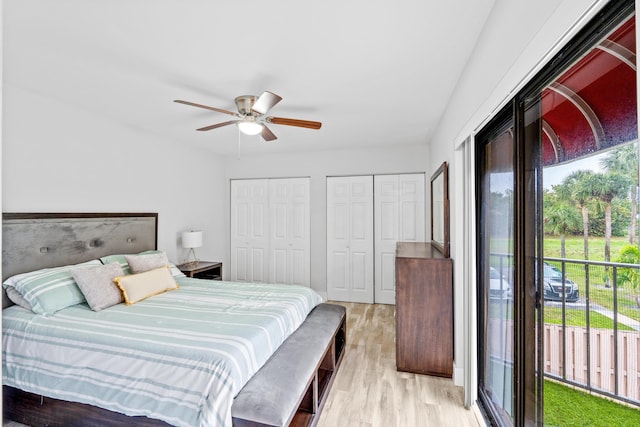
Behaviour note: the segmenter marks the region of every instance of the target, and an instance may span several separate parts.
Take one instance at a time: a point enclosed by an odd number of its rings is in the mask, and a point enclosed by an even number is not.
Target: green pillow
[[[13,276],[8,279],[3,283],[3,287],[13,287],[31,306],[33,313],[48,315],[67,307],[85,302],[85,298],[71,274],[72,269],[95,267],[101,265],[100,260],[93,260],[84,263],[38,270]]]

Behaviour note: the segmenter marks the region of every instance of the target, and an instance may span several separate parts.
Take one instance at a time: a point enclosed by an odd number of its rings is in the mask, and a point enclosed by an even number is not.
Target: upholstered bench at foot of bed
[[[319,304],[309,315],[306,322],[289,337],[237,395],[232,406],[233,426],[262,426],[315,425],[342,357],[344,349],[346,329],[346,311],[343,306],[331,304]]]

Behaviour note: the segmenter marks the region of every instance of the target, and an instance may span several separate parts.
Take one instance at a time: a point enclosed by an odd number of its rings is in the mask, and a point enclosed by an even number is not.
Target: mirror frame
[[[431,178],[431,245],[440,252],[446,258],[450,258],[450,231],[449,227],[450,223],[448,187],[448,166],[446,160],[436,171]]]

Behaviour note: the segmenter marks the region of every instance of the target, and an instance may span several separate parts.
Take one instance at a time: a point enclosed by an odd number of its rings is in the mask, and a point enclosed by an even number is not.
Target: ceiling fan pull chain
[[[240,160],[241,154],[241,136],[242,132],[241,132],[239,127],[237,127],[238,135],[238,147],[237,160]]]

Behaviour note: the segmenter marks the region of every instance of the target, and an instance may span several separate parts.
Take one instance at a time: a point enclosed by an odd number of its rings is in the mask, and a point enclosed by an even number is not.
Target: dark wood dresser
[[[453,372],[453,270],[453,264],[451,258],[446,258],[429,243],[397,242],[396,254],[396,370],[401,371],[447,377],[451,377]]]

